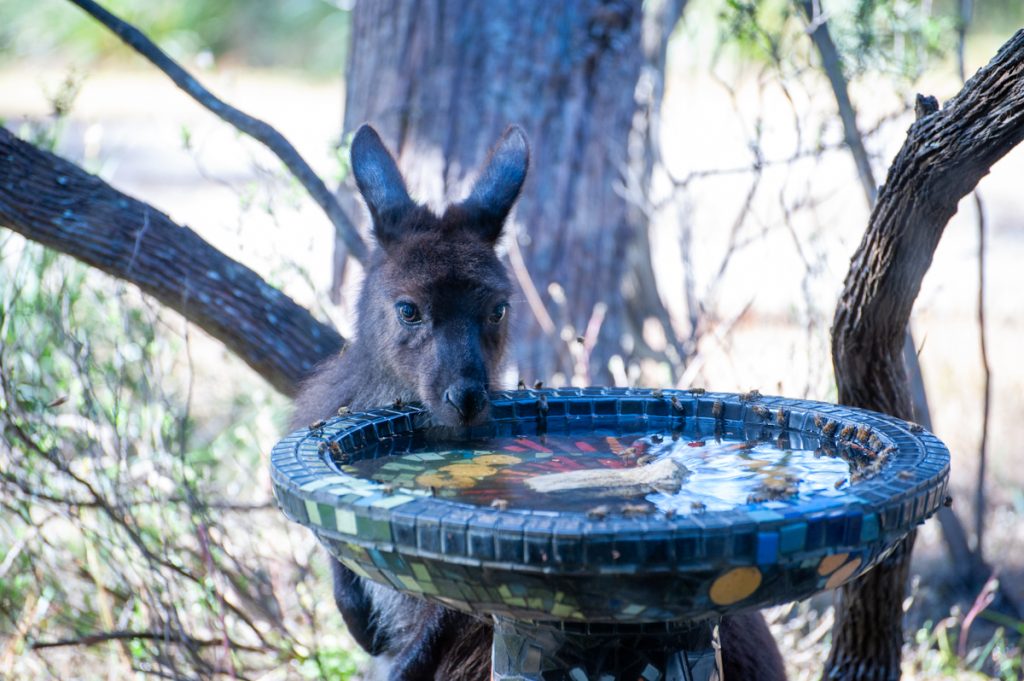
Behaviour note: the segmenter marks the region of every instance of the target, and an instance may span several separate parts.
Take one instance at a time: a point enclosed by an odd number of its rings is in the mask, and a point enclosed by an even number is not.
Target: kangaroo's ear
[[[481,174],[475,183],[469,197],[460,205],[468,214],[484,239],[494,243],[499,237],[506,219],[519,194],[527,173],[529,162],[529,148],[525,133],[519,126],[513,125],[508,128],[493,148]]]
[[[371,126],[363,124],[357,132],[352,142],[351,153],[352,170],[359,190],[366,202],[371,213],[375,235],[382,246],[399,239],[398,230],[403,219],[415,205],[409,195],[394,158],[385,147],[378,134]]]

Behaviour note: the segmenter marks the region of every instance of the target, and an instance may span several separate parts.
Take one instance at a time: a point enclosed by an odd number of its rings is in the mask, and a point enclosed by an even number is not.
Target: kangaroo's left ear
[[[513,125],[508,128],[491,151],[481,175],[476,181],[468,198],[461,203],[461,208],[467,212],[483,239],[493,243],[499,238],[506,219],[519,194],[527,173],[529,162],[529,148],[525,133],[519,126]]]

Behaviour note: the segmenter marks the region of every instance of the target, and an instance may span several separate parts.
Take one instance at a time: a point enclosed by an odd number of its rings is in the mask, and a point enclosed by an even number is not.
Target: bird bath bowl
[[[715,626],[722,615],[805,598],[859,576],[883,559],[907,533],[935,512],[946,497],[950,457],[943,443],[914,424],[873,412],[810,401],[697,391],[589,388],[499,392],[492,395],[490,422],[439,438],[423,407],[405,406],[341,415],[287,436],[271,452],[274,495],[288,517],[312,529],[333,555],[359,576],[494,621],[493,672],[497,679],[712,679],[716,676]]]

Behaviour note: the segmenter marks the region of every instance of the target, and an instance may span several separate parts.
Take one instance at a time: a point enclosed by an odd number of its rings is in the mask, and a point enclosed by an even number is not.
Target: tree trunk
[[[344,125],[346,132],[369,120],[393,149],[415,196],[433,203],[461,199],[466,180],[507,125],[518,122],[527,131],[532,147],[531,171],[515,214],[518,233],[509,237],[511,251],[519,247],[528,275],[514,266],[526,304],[517,305],[518,329],[513,350],[520,374],[528,380],[549,380],[556,371],[570,378],[574,370],[568,344],[598,322],[601,304],[608,306],[591,351],[589,381],[610,383],[609,359],[623,355],[642,338],[633,302],[641,296],[648,315],[667,320],[649,273],[651,256],[630,251],[638,244],[647,249],[646,222],[619,191],[628,170],[648,178],[652,159],[649,147],[632,135],[646,102],[636,98],[646,58],[641,38],[644,28],[640,0],[583,0],[571,3],[518,0],[497,3],[463,0],[431,4],[409,0],[359,2],[354,12]],[[673,23],[684,3],[675,1],[666,13]]]
[[[344,341],[334,329],[317,321],[308,311],[262,280],[254,271],[220,253],[188,228],[177,225],[162,212],[121,192],[66,160],[31,146],[0,126],[0,225],[135,285],[215,337],[279,390],[290,396],[318,362],[341,349]]]
[[[862,241],[854,255],[834,319],[832,349],[840,403],[867,408],[909,419],[914,416],[903,356],[904,331],[921,284],[947,222],[956,211],[959,200],[971,192],[992,165],[1024,138],[1024,31],[1019,31],[985,68],[981,69],[940,112],[934,99],[919,97],[919,117],[909,130],[907,140],[893,162]],[[888,561],[842,589],[831,651],[824,676],[828,679],[897,679],[900,674],[899,662],[902,643],[902,597],[914,534],[910,535]]]

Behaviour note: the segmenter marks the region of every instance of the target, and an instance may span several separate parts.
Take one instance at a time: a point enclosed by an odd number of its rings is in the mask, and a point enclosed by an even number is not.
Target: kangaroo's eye
[[[508,303],[501,303],[496,306],[488,317],[488,321],[493,324],[497,324],[501,322],[504,317],[505,317],[509,307]]]
[[[408,302],[398,302],[395,307],[399,318],[404,324],[411,325],[422,323],[422,316],[420,310],[415,304]]]

